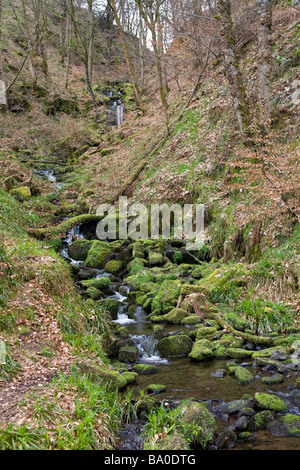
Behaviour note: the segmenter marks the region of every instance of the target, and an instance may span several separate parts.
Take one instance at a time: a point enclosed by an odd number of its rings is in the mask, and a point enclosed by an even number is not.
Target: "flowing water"
[[[124,106],[121,99],[121,95],[119,91],[120,96],[119,100],[113,96],[113,92],[109,90],[106,90],[106,96],[110,98],[111,100],[110,106],[108,110],[108,122],[111,126],[112,125],[120,126],[123,121],[124,115]]]
[[[226,373],[221,379],[212,375],[219,370],[225,370],[228,359],[224,360],[214,359],[202,362],[193,362],[188,357],[176,358],[164,358],[160,356],[156,346],[157,342],[153,334],[152,324],[146,319],[146,315],[142,308],[137,305],[134,318],[129,318],[127,311],[129,304],[128,298],[129,286],[123,283],[113,288],[113,294],[107,297],[118,300],[119,304],[118,317],[113,323],[126,326],[130,337],[139,350],[139,363],[155,364],[157,369],[156,375],[138,375],[135,383],[127,387],[133,389],[134,395],[138,396],[140,389],[146,389],[149,384],[157,383],[165,385],[166,391],[157,396],[159,400],[168,403],[177,403],[186,398],[194,398],[200,401],[208,401],[214,410],[221,403],[239,399],[246,393],[253,396],[257,392],[263,392],[275,394],[282,398],[287,404],[289,408],[289,412],[300,416],[300,390],[295,387],[295,377],[299,371],[290,371],[284,378],[284,383],[270,386],[264,384],[259,380],[263,374],[261,368],[254,367],[253,362],[239,361],[253,373],[255,380],[247,385],[240,385],[233,376]],[[258,431],[254,441],[238,440],[234,449],[299,450],[299,437],[277,437],[266,431]],[[122,430],[120,449],[141,449],[141,423],[138,421],[127,426]],[[70,230],[63,242],[64,247],[61,254],[69,263],[81,266],[83,262],[72,260],[68,254],[68,247],[74,239],[84,238],[84,231],[78,226]],[[165,334],[175,334],[180,327],[173,325],[165,325]],[[227,429],[231,422],[218,421],[218,430]],[[97,277],[110,276],[103,270],[98,270]],[[183,329],[189,331],[190,326]]]

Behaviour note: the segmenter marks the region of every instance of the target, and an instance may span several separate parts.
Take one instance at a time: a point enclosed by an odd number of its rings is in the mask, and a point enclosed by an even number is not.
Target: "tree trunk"
[[[233,23],[231,13],[231,5],[230,0],[218,0],[218,18],[220,22],[220,31],[221,43],[224,60],[225,71],[228,79],[235,112],[241,134],[244,136],[249,133],[250,117],[250,112],[249,105],[245,89],[243,85],[242,79],[236,52],[236,44],[233,27]]]
[[[143,113],[145,112],[140,92],[136,75],[133,64],[128,47],[125,34],[121,23],[118,14],[116,6],[115,0],[110,0],[110,4],[112,8],[117,26],[120,36],[125,56],[127,66],[129,74],[130,80],[132,84],[134,92],[134,97],[137,107],[141,109]]]
[[[271,38],[272,28],[272,0],[257,0],[258,14],[258,83],[260,107],[260,118],[263,123],[267,123],[270,117],[270,79],[271,71],[272,49],[272,42]]]
[[[89,32],[88,53],[88,72],[89,82],[92,87],[93,77],[93,73],[94,51],[94,32],[95,24],[94,19],[93,4],[93,0],[88,0],[88,5],[89,27]]]

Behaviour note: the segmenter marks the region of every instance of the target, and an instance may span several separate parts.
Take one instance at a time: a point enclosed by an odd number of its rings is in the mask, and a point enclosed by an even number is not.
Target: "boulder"
[[[261,378],[261,382],[268,385],[278,384],[283,382],[284,380],[284,378],[282,374],[276,373],[270,376],[266,376]]]
[[[258,409],[259,408],[266,410],[274,411],[279,412],[285,412],[289,409],[288,408],[287,404],[281,399],[278,396],[270,394],[257,392],[256,394],[255,392],[255,398]]]
[[[91,247],[93,242],[89,240],[85,240],[79,239],[77,240],[76,240],[68,246],[68,253],[69,257],[77,261],[83,261],[86,259],[88,252]]]
[[[217,428],[215,419],[214,417],[203,404],[192,401],[184,402],[178,406],[180,431],[185,438],[190,442],[196,443],[203,448],[205,448],[207,444],[213,440]]]
[[[267,430],[273,434],[273,435],[286,437],[291,436],[295,436],[300,437],[300,416],[292,414],[287,414],[280,417],[275,420],[271,421],[267,424]]]
[[[111,388],[123,389],[127,384],[125,377],[117,371],[110,369],[107,367],[87,362],[79,362],[78,365],[79,370],[88,376],[92,381],[99,382],[107,382]]]
[[[238,366],[237,366],[234,371],[234,373],[235,377],[238,382],[238,383],[243,385],[251,383],[254,379],[254,377],[250,371],[242,367]]]
[[[83,265],[87,267],[100,269],[103,268],[108,260],[108,257],[113,253],[113,248],[108,243],[97,240],[94,240],[88,252],[87,258],[85,260]]]
[[[116,275],[122,270],[123,265],[122,261],[116,260],[111,260],[106,263],[105,268],[104,268],[106,272],[111,274]]]
[[[179,325],[182,321],[184,318],[188,316],[188,312],[186,310],[179,308],[174,308],[168,313],[164,315],[164,320],[170,323]]]
[[[189,359],[190,358],[197,361],[204,361],[210,359],[214,356],[211,342],[205,339],[197,341],[196,341],[193,346],[192,350],[189,355]]]
[[[166,391],[166,387],[164,385],[158,384],[149,384],[147,387],[147,391],[148,393],[152,393],[156,394],[163,393]]]
[[[139,359],[139,354],[138,350],[136,346],[124,346],[120,348],[119,353],[119,360],[122,362],[131,364],[136,363]]]
[[[261,430],[263,430],[267,428],[268,424],[274,421],[274,413],[269,410],[265,410],[257,413],[249,419],[248,427],[251,432]]]
[[[192,341],[189,336],[183,334],[179,334],[174,336],[170,336],[163,338],[158,342],[157,347],[160,353],[164,357],[179,357],[188,356],[192,349]]]
[[[31,197],[31,191],[29,187],[25,186],[21,187],[15,188],[10,191],[10,193],[14,198],[20,202],[23,202],[30,199]]]
[[[189,444],[181,434],[175,431],[173,434],[169,434],[166,436],[162,438],[157,440],[154,445],[154,450],[166,451],[185,450],[190,450]]]
[[[158,368],[154,365],[148,364],[134,364],[136,365],[132,366],[133,371],[134,371],[140,375],[147,375],[154,374],[158,372]]]

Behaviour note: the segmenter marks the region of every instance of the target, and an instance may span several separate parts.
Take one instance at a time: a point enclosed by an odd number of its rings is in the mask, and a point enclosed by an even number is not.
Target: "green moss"
[[[288,410],[288,408],[285,402],[275,395],[274,395],[256,392],[258,393],[255,393],[255,399],[257,402],[257,406],[266,410],[268,410],[280,412],[284,412]]]
[[[165,315],[164,316],[164,320],[170,323],[179,325],[182,321],[184,318],[188,316],[188,312],[186,310],[179,308],[175,308]],[[199,322],[199,317],[198,320]]]
[[[91,380],[96,382],[105,381],[110,387],[120,389],[124,388],[127,384],[125,377],[118,372],[107,367],[103,367],[93,363],[89,362],[80,362],[77,364],[80,371],[88,375]]]
[[[84,263],[84,266],[92,268],[104,268],[105,265],[109,256],[113,252],[113,248],[107,243],[96,240],[92,244],[88,252],[87,258],[86,259]]]
[[[68,246],[68,255],[73,259],[77,261],[83,261],[86,259],[88,252],[91,247],[93,243],[92,241],[78,239]]]
[[[123,265],[122,261],[116,260],[111,260],[105,264],[105,270],[108,274],[109,273],[116,275],[122,270]]]
[[[98,300],[102,298],[105,295],[102,292],[94,287],[88,287],[88,289],[86,291],[86,295],[92,299],[94,300]]]
[[[29,187],[25,186],[21,187],[15,188],[10,191],[10,193],[14,198],[20,202],[23,202],[30,199],[31,197],[31,191]]]
[[[154,252],[150,252],[149,255],[149,265],[150,267],[157,266],[161,266],[164,262],[164,258],[162,254],[160,253]]]
[[[163,393],[167,390],[166,389],[165,385],[157,384],[149,384],[147,387],[147,391],[148,393],[152,393],[156,394]]]
[[[201,339],[203,340],[197,341],[195,342],[191,351],[189,355],[189,359],[190,358],[197,361],[204,361],[208,360],[212,358],[214,354],[212,349],[213,347],[211,342],[205,339]]]
[[[196,443],[203,448],[205,448],[209,442],[213,440],[217,428],[215,419],[212,414],[208,411],[206,407],[199,403],[191,401],[191,402],[181,404],[178,409],[180,416],[179,420],[180,424],[180,431],[187,441],[191,443]]]
[[[177,357],[188,356],[192,348],[192,340],[186,335],[179,334],[179,335],[172,336],[166,337],[160,340],[157,345],[158,349],[160,353],[163,357]]]
[[[254,377],[250,371],[243,367],[238,367],[240,366],[236,367],[234,372],[236,380],[241,384],[243,385],[251,383],[254,379]]]
[[[158,312],[166,313],[173,309],[177,304],[177,300],[180,294],[180,284],[176,281],[169,280],[162,282],[158,292],[153,300],[152,305],[152,309]]]
[[[137,378],[138,374],[134,372],[132,372],[126,371],[128,372],[123,372],[122,376],[126,379],[127,385],[130,384],[134,383],[136,380],[136,376]]]
[[[112,319],[116,319],[118,314],[118,310],[120,305],[119,301],[115,299],[111,299],[107,298],[108,299],[104,299],[97,302],[97,305],[103,310],[108,312]]]
[[[166,436],[157,440],[154,445],[154,450],[161,451],[172,451],[181,450],[179,451],[186,450],[190,450],[189,444],[188,443],[184,437],[179,433],[177,432],[172,433],[174,434],[169,434]]]
[[[196,337],[196,341],[200,340],[217,332],[217,329],[213,327],[206,327],[202,326],[199,328],[198,329]]]
[[[248,359],[252,357],[253,352],[248,350],[237,348],[227,348],[227,353],[229,357],[236,359]]]
[[[254,416],[250,418],[248,427],[250,431],[256,431],[266,429],[267,425],[272,422],[274,421],[274,415],[272,411],[268,410],[264,410],[255,414]]]
[[[134,371],[141,375],[147,375],[156,373],[158,370],[156,366],[155,365],[145,364],[135,364],[132,368]]]
[[[82,285],[87,288],[92,287],[96,289],[100,289],[100,290],[109,286],[111,283],[110,279],[107,277],[102,277],[100,278],[95,278],[88,280],[86,280],[82,281]]]

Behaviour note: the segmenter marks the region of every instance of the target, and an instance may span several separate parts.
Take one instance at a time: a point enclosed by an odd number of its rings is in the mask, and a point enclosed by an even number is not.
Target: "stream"
[[[156,346],[158,341],[153,334],[153,324],[147,319],[147,315],[140,306],[136,307],[134,318],[128,316],[128,307],[130,303],[128,297],[130,288],[122,278],[111,284],[112,293],[105,298],[116,299],[119,303],[117,318],[112,322],[117,326],[126,326],[130,338],[138,349],[140,363],[156,365],[157,371],[154,375],[138,375],[135,382],[127,387],[133,390],[133,396],[138,396],[140,389],[146,390],[148,385],[155,383],[165,385],[166,391],[155,396],[159,402],[163,401],[170,404],[176,404],[187,398],[193,398],[200,401],[207,401],[217,420],[218,431],[229,428],[233,421],[231,417],[226,418],[217,416],[217,410],[221,403],[240,399],[243,394],[249,394],[253,396],[257,392],[271,393],[280,397],[287,403],[290,412],[300,417],[300,390],[295,387],[295,378],[298,371],[289,371],[284,377],[284,382],[274,385],[265,385],[260,380],[263,373],[262,367],[254,367],[252,361],[239,360],[235,361],[252,372],[255,377],[254,381],[246,385],[240,385],[233,376],[227,373],[221,377],[214,376],[216,371],[225,370],[228,359],[214,359],[200,362],[192,361],[187,357],[165,358],[160,356]],[[269,431],[256,431],[254,440],[238,439],[233,449],[244,450],[299,450],[299,437],[290,437],[274,436]],[[142,442],[140,436],[142,423],[138,420],[122,427],[118,449],[129,450],[141,449]],[[75,239],[85,239],[85,228],[77,226],[70,230],[63,240],[63,247],[61,254],[65,260],[81,269],[83,262],[72,259],[68,253],[68,247]],[[179,330],[188,332],[193,327],[180,325],[164,324],[164,334],[170,335],[175,334]],[[54,183],[55,188],[59,189],[55,174],[51,171],[45,171],[42,175]],[[96,277],[111,276],[103,270],[97,270]]]

